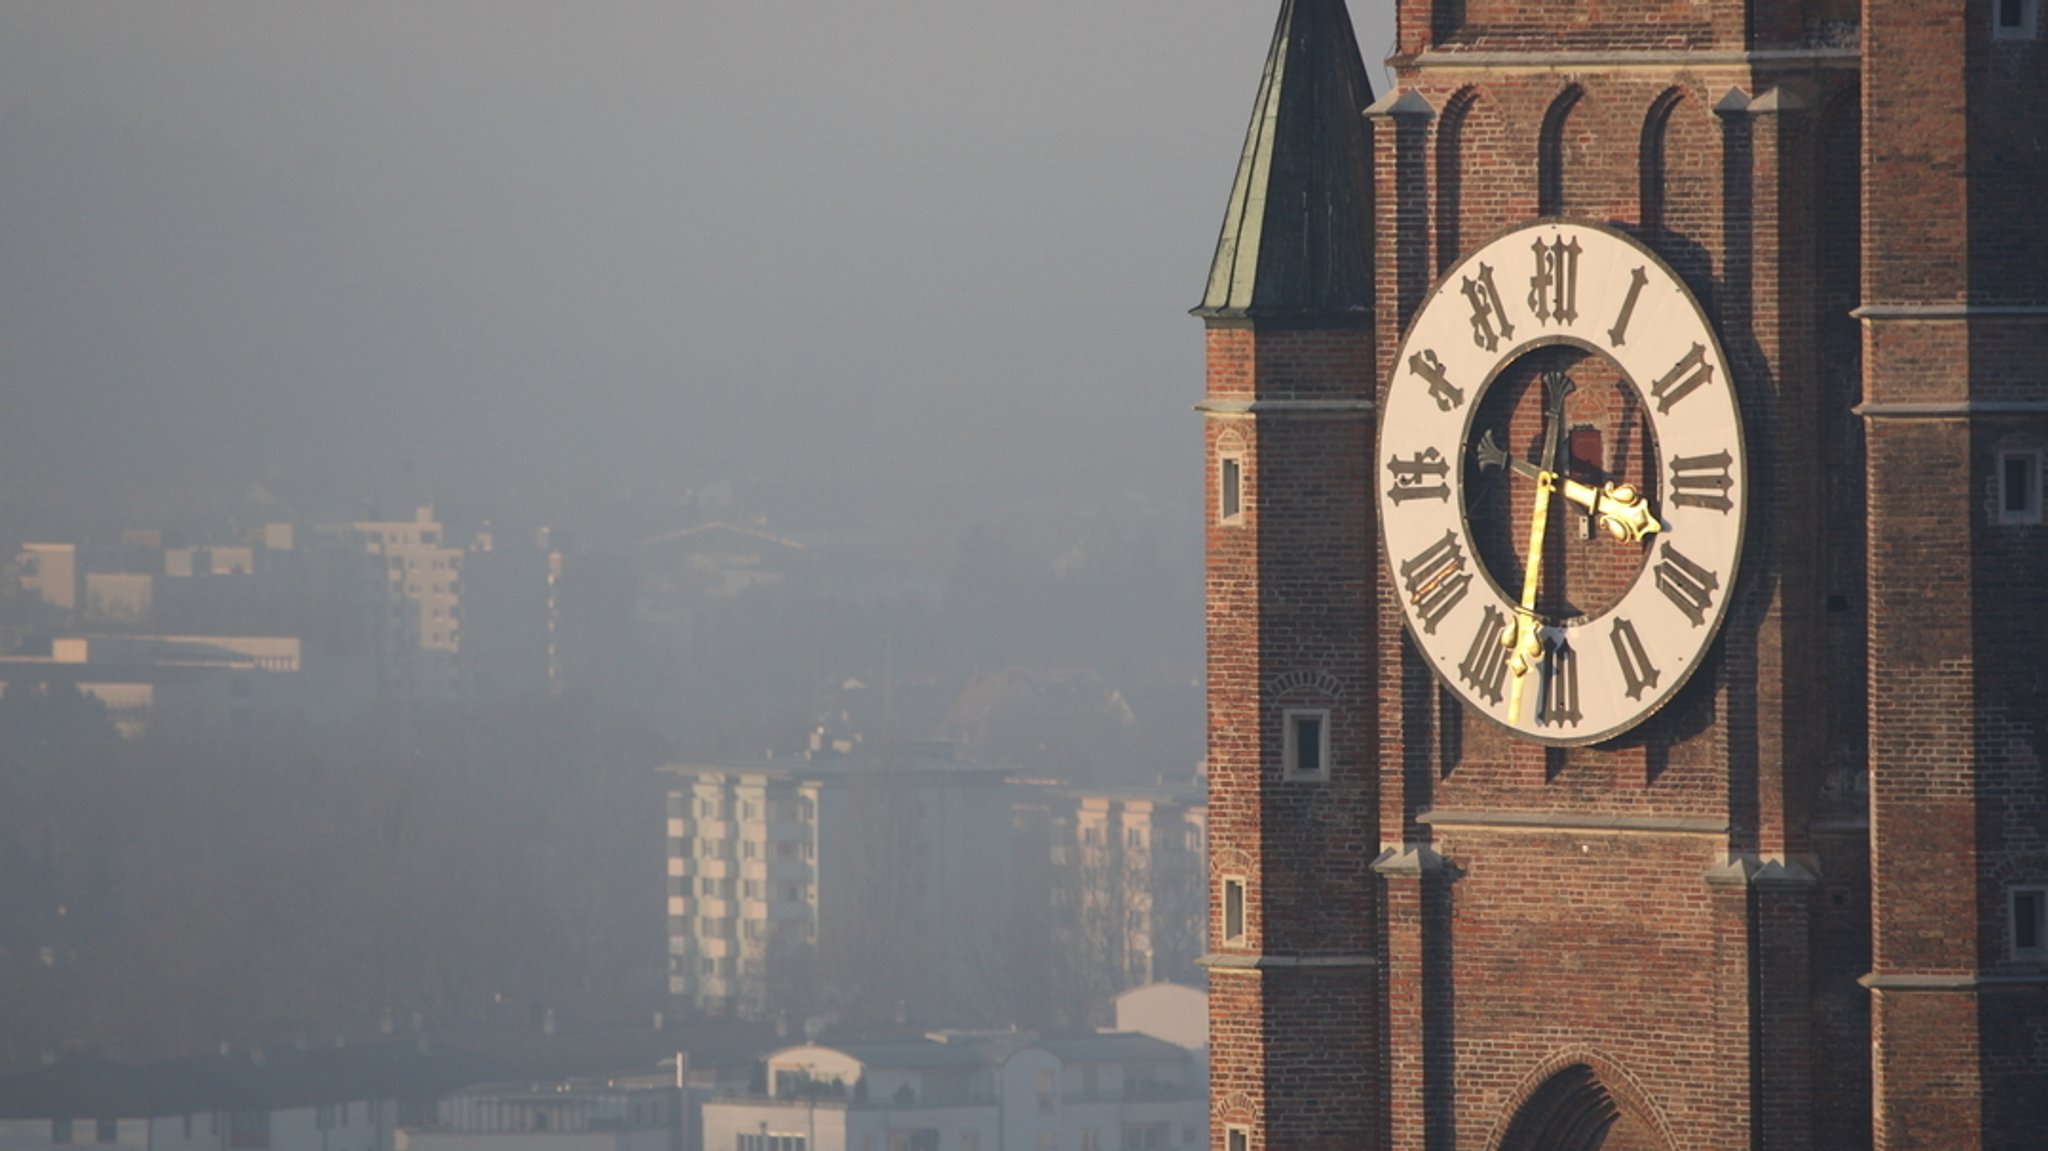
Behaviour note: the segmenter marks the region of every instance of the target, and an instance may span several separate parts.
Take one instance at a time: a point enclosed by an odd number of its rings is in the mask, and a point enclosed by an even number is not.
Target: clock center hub
[[[1545,374],[1560,371],[1571,381],[1556,442],[1557,460],[1551,469],[1560,479],[1598,489],[1608,484],[1627,484],[1654,503],[1657,453],[1653,429],[1643,411],[1641,397],[1617,363],[1600,352],[1566,343],[1536,348],[1507,365],[1486,390],[1475,411],[1468,443],[1479,444],[1488,434],[1513,457],[1538,463],[1546,436]],[[1542,541],[1542,573],[1535,611],[1547,623],[1564,625],[1602,614],[1628,592],[1650,554],[1651,541],[1621,542],[1608,538],[1586,509],[1565,499],[1550,499]],[[1468,452],[1461,463],[1464,510],[1481,568],[1505,600],[1517,599],[1527,570],[1531,519],[1539,485],[1512,468],[1483,466],[1477,452]]]

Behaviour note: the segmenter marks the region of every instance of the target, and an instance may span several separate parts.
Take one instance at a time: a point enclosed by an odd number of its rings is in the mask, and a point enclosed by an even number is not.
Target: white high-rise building
[[[998,950],[1006,866],[1010,858],[1009,797],[1001,771],[959,764],[929,751],[896,755],[866,753],[747,764],[671,766],[668,799],[668,919],[670,990],[706,1013],[759,1017],[774,1009],[799,1014],[850,1001],[897,1014],[971,1013],[986,1005]]]

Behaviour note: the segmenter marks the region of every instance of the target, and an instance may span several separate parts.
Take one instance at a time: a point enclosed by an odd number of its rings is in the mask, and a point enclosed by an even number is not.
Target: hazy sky
[[[88,479],[104,494],[257,479],[308,501],[412,496],[531,502],[740,474],[846,487],[893,500],[927,486],[965,508],[1037,487],[1194,506],[1201,330],[1185,313],[1200,293],[1278,0],[962,0],[350,3],[50,2],[0,5],[0,480],[34,498]],[[1385,55],[1391,24],[1380,1],[1353,4],[1368,61]]]

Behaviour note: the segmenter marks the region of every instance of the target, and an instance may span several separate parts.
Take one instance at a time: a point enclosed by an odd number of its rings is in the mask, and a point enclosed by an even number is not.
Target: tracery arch
[[[1589,1049],[1557,1052],[1537,1066],[1510,1098],[1508,1109],[1486,1145],[1493,1151],[1671,1151],[1676,1146],[1667,1123],[1636,1081],[1611,1060]]]

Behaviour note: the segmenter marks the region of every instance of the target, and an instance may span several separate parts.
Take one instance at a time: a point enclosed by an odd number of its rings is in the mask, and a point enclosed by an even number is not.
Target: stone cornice
[[[1492,811],[1480,810],[1435,810],[1418,815],[1418,822],[1442,829],[1461,828],[1541,832],[1616,832],[1721,836],[1727,834],[1730,826],[1723,820],[1613,814],[1609,815],[1562,812]]]
[[[1874,991],[1916,992],[1977,991],[2026,988],[2048,985],[2048,972],[2001,975],[1980,973],[1865,975],[1858,978],[1859,985]]]
[[[1377,968],[1380,961],[1376,956],[1361,953],[1301,955],[1295,954],[1272,954],[1249,952],[1220,952],[1205,954],[1196,963],[1212,972],[1243,972],[1276,970]]]
[[[1203,400],[1194,406],[1194,410],[1213,417],[1237,417],[1263,415],[1276,415],[1318,417],[1358,417],[1370,415],[1376,408],[1375,401],[1364,399],[1325,400],[1296,399],[1229,400]]]
[[[1966,419],[1974,417],[2048,415],[2048,400],[1958,400],[1954,401],[1871,401],[1855,405],[1850,411],[1865,419]]]
[[[1792,48],[1747,50],[1687,50],[1683,49],[1500,51],[1429,50],[1395,64],[1402,69],[1453,71],[1482,69],[1488,72],[1653,69],[1667,72],[1675,67],[1750,67],[1783,65],[1854,68],[1861,65],[1859,48]]]

